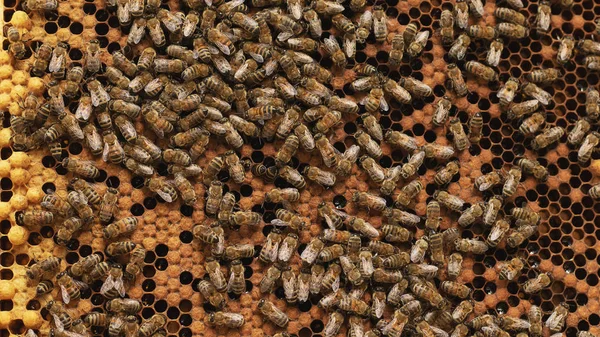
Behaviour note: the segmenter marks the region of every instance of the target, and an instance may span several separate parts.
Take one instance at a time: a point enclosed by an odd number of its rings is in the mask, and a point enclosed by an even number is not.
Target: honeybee
[[[298,235],[295,233],[288,233],[288,235],[283,239],[279,248],[278,255],[278,261],[283,263],[287,263],[295,251],[298,244]]]
[[[527,280],[523,285],[522,290],[527,294],[531,294],[536,293],[547,287],[551,284],[552,280],[550,273],[540,273],[537,277]]]
[[[468,90],[461,71],[455,64],[448,64],[448,77],[450,85],[459,97],[466,96],[468,92]],[[438,110],[439,108],[439,101],[438,103]],[[445,99],[447,98],[442,98]]]
[[[307,22],[310,35],[315,39],[320,38],[323,32],[321,20],[318,15],[313,9],[309,8],[304,8],[302,15],[305,21]]]
[[[589,55],[584,58],[584,63],[587,68],[591,70],[600,70],[600,56],[596,55]]]
[[[386,207],[386,203],[385,199],[368,193],[369,192],[355,192],[352,197],[352,201],[356,203],[360,207],[366,208],[368,210],[373,209],[377,211],[383,211]]]
[[[416,282],[411,282],[410,289],[415,296],[424,300],[431,304],[434,307],[439,308],[443,308],[447,306],[447,302],[436,289],[429,286],[423,281]]]
[[[434,126],[440,126],[445,125],[449,115],[452,105],[448,97],[445,96],[438,101],[437,106],[432,118],[432,122]]]
[[[533,100],[524,101],[511,106],[507,113],[507,117],[510,119],[516,119],[531,113],[535,112],[539,107],[539,101]]]
[[[469,326],[474,329],[479,330],[484,327],[487,326],[495,325],[496,323],[496,317],[489,314],[483,314],[485,315],[481,315],[477,316],[470,321],[466,323]]]
[[[453,280],[457,278],[461,272],[462,268],[463,257],[460,253],[456,252],[448,256],[448,260],[447,271],[449,279]]]
[[[287,267],[283,272],[281,276],[282,282],[282,286],[284,290],[284,294],[287,302],[290,303],[296,303],[298,299],[298,288],[296,280],[296,277],[290,267]]]
[[[372,158],[365,155],[358,159],[363,169],[367,172],[370,177],[376,184],[380,184],[384,181],[385,177],[385,173],[383,168]]]
[[[461,29],[466,29],[468,25],[468,18],[469,12],[468,4],[463,0],[458,0],[454,9],[455,24]]]
[[[337,304],[339,309],[352,314],[364,317],[370,316],[370,306],[365,302],[359,299],[353,298],[347,295],[344,295]]]
[[[120,265],[115,265],[109,270],[107,277],[102,286],[100,292],[104,295],[109,298],[114,298],[118,296],[125,297],[125,287],[123,281],[123,272]]]
[[[387,23],[388,19],[386,13],[380,5],[376,5],[372,7],[373,28],[373,32],[377,42],[381,43],[384,42],[388,35],[388,30]],[[406,43],[413,42],[411,41]]]
[[[502,39],[497,39],[490,43],[490,49],[489,49],[487,54],[486,59],[487,64],[493,67],[497,67],[500,61],[501,54],[504,47],[504,45]]]
[[[53,319],[54,325],[58,328],[67,330],[71,328],[73,322],[72,318],[66,310],[65,306],[62,303],[51,300],[46,304],[45,308],[51,315]]]
[[[589,189],[588,194],[593,198],[596,200],[600,199],[600,184],[596,184]]]
[[[499,196],[493,196],[488,202],[484,211],[483,216],[483,221],[485,225],[490,226],[495,222],[503,203],[503,197]]]
[[[400,84],[392,79],[383,77],[381,80],[383,84],[384,91],[390,95],[396,100],[401,103],[408,104],[412,103],[412,98],[411,94],[408,89],[403,87],[404,83]],[[383,96],[379,102],[379,107],[383,109],[387,106],[387,102]]]
[[[514,207],[511,211],[511,216],[517,220],[517,224],[521,222],[528,225],[537,225],[541,219],[540,214],[526,207],[518,208],[520,207]]]
[[[335,209],[329,205],[325,203],[319,204],[317,209],[319,216],[323,218],[327,224],[330,229],[335,229],[341,227],[343,222],[347,217],[348,215],[341,211]]]
[[[246,291],[246,286],[244,276],[244,268],[240,260],[235,260],[231,262],[230,272],[230,276],[227,287],[227,291],[237,295],[240,295]]]
[[[455,249],[460,252],[478,254],[484,254],[489,248],[485,242],[475,239],[460,239],[455,242]]]
[[[167,321],[167,317],[162,314],[154,314],[154,315],[140,324],[138,331],[138,336],[143,337],[149,337],[154,335],[157,331],[165,326]]]
[[[88,204],[87,200],[85,196],[82,192],[75,190],[68,192],[67,201],[73,208],[76,212],[78,216],[82,219],[85,224],[89,224],[93,221],[94,213],[92,209]]]
[[[497,18],[502,20],[508,22],[522,26],[527,26],[527,21],[524,15],[513,9],[508,8],[504,7],[497,7],[494,12],[494,14]]]
[[[277,281],[281,276],[281,271],[277,265],[271,265],[263,275],[263,277],[260,282],[259,288],[262,293],[266,293],[271,292],[274,288]]]
[[[115,242],[108,245],[106,249],[107,254],[110,256],[114,256],[123,255],[129,253],[135,249],[137,245],[134,243],[130,241],[118,241],[120,242]],[[97,261],[101,263],[101,260]]]
[[[415,57],[419,55],[425,47],[430,34],[428,30],[425,30],[418,33],[417,34],[414,39],[408,46],[407,50],[407,54],[411,57]]]
[[[450,182],[454,176],[458,173],[459,169],[459,165],[458,161],[453,161],[446,164],[446,166],[439,170],[434,177],[434,181],[436,184],[441,186],[446,184]]]
[[[341,68],[345,68],[347,63],[346,56],[339,46],[339,44],[333,35],[324,40],[323,46],[325,50],[330,56],[335,65]]]
[[[529,310],[527,315],[530,326],[528,330],[529,333],[534,336],[541,336],[543,331],[542,321],[543,313],[540,307],[536,305],[532,305]]]
[[[395,200],[395,204],[403,207],[407,207],[410,203],[423,188],[423,184],[417,179],[410,182],[401,189]]]
[[[275,324],[280,327],[284,327],[288,324],[289,320],[288,316],[271,302],[262,298],[258,303],[258,308],[263,315],[269,320]]]
[[[509,171],[506,177],[502,192],[503,192],[503,197],[507,198],[510,197],[515,193],[522,176],[522,170],[517,166],[513,166]]]
[[[563,65],[570,61],[572,57],[575,46],[575,41],[573,37],[569,35],[567,35],[560,39],[560,43],[557,54],[557,62]]]
[[[508,316],[503,316],[499,318],[500,327],[506,330],[513,331],[521,331],[529,329],[531,325],[527,320]]]
[[[405,134],[399,131],[392,130],[388,130],[384,137],[385,141],[392,146],[399,147],[411,153],[418,149],[416,139]]]
[[[586,136],[580,146],[578,152],[578,161],[580,165],[584,165],[590,160],[592,153],[596,148],[600,142],[600,136],[597,132],[593,131]]]
[[[413,263],[422,263],[424,259],[426,253],[429,247],[429,245],[425,239],[421,238],[415,242],[411,248],[410,255],[410,261]]]
[[[339,160],[337,151],[330,142],[324,135],[319,133],[314,136],[316,142],[315,144],[321,155],[324,163],[328,168],[334,167],[338,164]]]
[[[558,127],[552,127],[547,129],[540,134],[535,137],[531,143],[532,149],[536,151],[547,147],[556,142],[558,142],[565,132],[562,127],[556,126]]]
[[[36,210],[31,210],[27,211],[16,211],[15,216],[16,223],[20,226],[30,227],[48,225],[54,223],[54,215],[52,211]]]
[[[67,54],[69,47],[66,43],[60,41],[54,49],[53,49],[51,58],[49,62],[48,69],[54,79],[62,79],[65,77],[66,71]]]
[[[432,96],[434,91],[425,83],[414,78],[409,76],[410,77],[403,77],[398,83],[409,92],[412,96],[420,98]]]
[[[51,257],[44,260],[40,261],[33,265],[28,268],[26,272],[27,277],[31,280],[38,280],[43,277],[47,277],[52,276],[57,273],[60,269],[61,265],[61,259],[57,257]]]
[[[55,194],[46,194],[42,200],[41,205],[43,208],[65,218],[68,218],[75,215],[75,209],[66,201],[57,195]]]
[[[514,231],[510,233],[506,240],[509,247],[517,247],[523,243],[527,239],[532,236],[536,234],[538,230],[538,225],[527,225],[527,224],[519,227]]]
[[[100,173],[97,167],[92,164],[91,162],[85,161],[80,160],[72,158],[64,158],[62,162],[62,166],[69,171],[86,178],[94,179],[98,177]]]
[[[600,116],[600,93],[596,90],[590,87],[589,87],[586,93],[586,109],[587,117],[594,121],[598,120]]]
[[[379,234],[378,230],[372,226],[372,225],[363,219],[356,217],[351,217],[348,223],[349,228],[359,232],[364,236],[371,238],[376,238],[380,235]]]
[[[224,258],[227,260],[231,260],[247,258],[254,256],[255,251],[253,246],[249,244],[238,244],[236,245],[230,245],[225,248]],[[214,280],[213,284],[214,282],[216,287],[217,285]],[[258,214],[257,212],[253,214]]]
[[[502,22],[496,25],[496,30],[498,35],[505,36],[509,38],[520,39],[527,37],[529,34],[529,30],[527,27],[520,25],[508,22]]]
[[[549,68],[545,69],[537,69],[532,71],[526,75],[527,80],[534,83],[549,83],[554,81],[559,78],[560,74],[560,70],[553,68]]]
[[[49,62],[52,56],[53,48],[47,43],[42,43],[37,49],[34,55],[35,59],[33,63],[31,72],[35,76],[40,77],[44,75],[49,64]]]
[[[79,86],[83,79],[84,75],[84,71],[82,67],[77,66],[73,66],[67,71],[66,78],[66,83],[64,91],[65,96],[70,97],[74,97],[79,92],[80,88]]]
[[[354,137],[360,147],[371,157],[378,158],[382,156],[382,150],[375,140],[373,140],[369,134],[361,130],[360,130],[354,134]]]
[[[510,104],[513,100],[519,88],[519,83],[517,79],[511,76],[506,83],[501,87],[497,94],[501,106],[506,106]]]
[[[519,131],[526,136],[530,135],[534,135],[538,131],[539,131],[542,126],[545,122],[545,117],[543,114],[536,112],[529,117],[524,120],[519,127]]]
[[[404,55],[405,43],[402,34],[395,34],[391,41],[392,48],[389,53],[389,62],[392,67],[398,67],[400,64]]]
[[[550,28],[551,16],[551,10],[549,2],[545,1],[541,1],[538,7],[537,15],[535,20],[536,28],[538,32],[548,32]]]
[[[102,157],[105,162],[110,162],[114,164],[118,164],[122,163],[125,158],[125,153],[122,147],[115,134],[111,132],[108,132],[103,135],[104,147]]]
[[[490,247],[496,247],[498,244],[504,237],[510,228],[510,224],[501,218],[500,220],[496,221],[491,230],[486,240],[487,245]]]
[[[183,200],[186,205],[193,205],[197,199],[194,188],[191,182],[181,173],[176,173],[174,176],[174,185],[176,189],[177,189]]]
[[[521,158],[517,160],[517,165],[526,173],[531,174],[537,179],[543,182],[547,180],[548,176],[548,170],[538,162],[525,158]]]
[[[474,185],[479,191],[483,191],[491,189],[494,186],[498,185],[502,183],[504,179],[500,172],[496,171],[491,172],[483,175],[475,179]]]
[[[411,240],[413,235],[410,231],[403,227],[395,225],[383,225],[381,228],[382,232],[385,236],[385,240],[389,242],[407,242]],[[403,221],[399,223],[404,223],[407,221]]]
[[[76,281],[64,271],[64,272],[59,273],[56,277],[57,284],[60,288],[61,298],[65,304],[69,304],[71,300],[75,300],[81,297],[80,287],[84,287],[80,282]]]
[[[448,130],[454,137],[454,146],[458,151],[462,151],[469,147],[470,142],[464,129],[458,118],[454,118],[454,119],[450,121],[450,126]]]
[[[472,25],[467,28],[467,33],[470,37],[474,38],[487,40],[490,41],[495,40],[498,34],[494,26],[488,26]]]
[[[465,70],[479,78],[489,82],[494,82],[498,81],[498,75],[495,70],[476,61],[468,61],[465,65]]]
[[[277,255],[279,250],[279,246],[282,240],[282,236],[280,231],[274,228],[268,235],[265,243],[263,246],[259,256],[260,260],[266,263],[271,262],[275,262],[277,259]]]
[[[103,229],[103,234],[105,239],[109,240],[114,238],[120,235],[130,233],[134,231],[137,227],[138,219],[134,217],[126,217],[110,224]]]
[[[515,279],[520,276],[521,272],[524,267],[524,261],[520,258],[514,258],[509,261],[505,263],[503,263],[500,269],[499,274],[499,278],[502,280],[507,280],[511,281]]]
[[[388,219],[391,223],[395,225],[400,224],[407,226],[413,227],[421,222],[421,218],[416,215],[399,209],[393,208],[387,208],[383,211],[382,215]]]
[[[445,45],[451,45],[454,40],[454,28],[453,30],[454,22],[454,17],[451,11],[446,9],[441,12],[440,19],[440,34],[442,38],[442,43]]]

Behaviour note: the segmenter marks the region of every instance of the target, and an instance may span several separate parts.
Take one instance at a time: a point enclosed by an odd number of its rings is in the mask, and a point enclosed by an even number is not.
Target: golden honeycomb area
[[[550,172],[547,181],[542,183],[525,173],[516,194],[504,202],[501,214],[509,214],[512,208],[527,205],[543,217],[537,234],[515,249],[503,243],[481,255],[465,254],[459,281],[471,288],[475,309],[470,318],[487,313],[525,318],[531,305],[541,306],[546,320],[556,305],[567,303],[570,311],[562,334],[573,337],[581,330],[600,335],[600,244],[600,204],[587,194],[590,187],[600,182],[600,153],[594,152],[590,164],[579,165],[576,147],[568,146],[564,139],[545,150],[534,152],[514,121],[507,120],[498,105],[498,87],[512,77],[521,78],[534,69],[555,67],[559,38],[569,33],[577,40],[594,37],[600,13],[600,5],[593,0],[575,0],[570,9],[552,5],[551,31],[545,34],[532,33],[524,39],[506,41],[497,70],[501,81],[489,84],[467,75],[468,96],[452,98],[452,112],[464,125],[477,111],[483,114],[483,139],[457,155],[461,169],[445,190],[472,205],[491,196],[473,188],[475,178],[495,170],[508,171],[518,157],[534,158]],[[62,258],[61,270],[94,253],[104,255],[106,245],[100,224],[95,224],[64,246],[55,243],[53,226],[23,227],[16,224],[14,212],[37,208],[45,194],[56,192],[64,199],[72,175],[43,148],[25,153],[12,150],[10,116],[21,115],[20,101],[31,92],[43,97],[47,78],[29,77],[34,52],[41,43],[67,42],[69,61],[81,62],[87,41],[98,39],[102,48],[101,61],[110,66],[111,54],[126,45],[127,31],[121,28],[115,13],[106,9],[105,0],[60,0],[57,11],[25,13],[20,0],[3,0],[3,23],[19,28],[27,42],[27,59],[17,61],[8,51],[8,41],[4,40],[0,54],[0,111],[5,111],[0,139],[0,337],[23,335],[31,328],[48,337],[52,318],[44,307],[49,300],[59,297],[59,290],[39,297],[25,275],[28,266],[53,255]],[[204,321],[210,310],[196,286],[205,276],[204,262],[211,249],[192,236],[192,227],[208,219],[204,212],[206,188],[202,183],[193,184],[199,200],[191,207],[180,202],[166,203],[145,188],[143,178],[93,156],[80,144],[63,141],[63,155],[93,161],[101,171],[93,186],[101,196],[109,186],[120,192],[116,219],[134,215],[140,222],[128,239],[147,249],[142,275],[127,290],[128,297],[143,301],[142,320],[159,313],[167,315],[167,336],[270,336],[282,330],[258,312],[257,302],[266,296],[291,318],[286,332],[299,337],[321,337],[329,312],[317,305],[318,299],[287,305],[281,285],[271,294],[261,294],[258,286],[268,266],[256,259],[243,259],[247,292],[238,297],[229,297],[223,311],[241,313],[246,321],[240,329],[214,328]],[[398,130],[415,137],[419,145],[433,142],[452,146],[446,128],[430,126],[437,99],[451,94],[446,85],[448,57],[438,32],[440,15],[443,9],[452,9],[456,1],[387,0],[383,2],[389,33],[400,33],[412,22],[432,33],[422,55],[393,69],[388,63],[390,43],[375,44],[372,37],[357,49],[355,59],[349,61],[345,71],[336,71],[330,86],[338,96],[360,100],[365,94],[355,92],[349,84],[357,77],[351,67],[361,63],[370,64],[394,80],[411,75],[432,87],[435,95],[404,106],[391,100],[389,111],[381,111],[379,121],[384,130]],[[332,204],[350,214],[367,219],[376,229],[386,222],[381,214],[360,209],[351,201],[354,192],[379,191],[365,171],[355,164],[351,175],[328,189],[309,181],[294,209],[310,223],[299,235],[299,252],[326,227],[316,210],[321,201]],[[546,124],[571,130],[576,120],[585,115],[586,89],[598,87],[600,73],[587,70],[578,52],[563,68],[564,75],[545,88],[555,99],[547,108]],[[276,205],[264,201],[266,193],[275,187],[288,187],[279,177],[271,184],[247,172],[243,184],[235,184],[224,169],[218,177],[235,196],[240,209],[261,213],[264,223],[257,227],[241,226],[240,230],[227,232],[227,244],[253,244],[258,252],[271,230]],[[99,291],[102,283],[96,283],[66,307],[74,319],[91,312],[104,312],[106,299]],[[441,164],[428,159],[418,172],[425,186],[415,198],[415,214],[425,217],[426,205],[438,188],[432,181]],[[270,166],[282,142],[270,143],[250,139],[239,151],[239,157]],[[345,114],[343,122],[329,137],[334,147],[342,152],[356,142],[353,136],[361,123],[356,114]],[[528,261],[522,275],[514,281],[498,280],[499,265],[519,255]],[[527,280],[547,271],[553,279],[551,286],[533,295],[524,294],[519,287]],[[381,141],[383,155],[378,162],[384,169],[407,162],[407,154]],[[292,168],[323,165],[319,154],[299,151],[292,160]],[[203,167],[212,159],[230,149],[224,142],[212,142],[197,163]],[[483,18],[473,24],[495,26],[495,1],[487,0]],[[479,223],[460,231],[463,238],[485,237],[489,229]],[[473,41],[465,60],[485,60],[486,46]],[[443,209],[441,229],[456,227],[457,214]],[[524,0],[523,13],[532,18],[537,12],[539,1]],[[297,274],[302,261],[297,253],[289,262]],[[175,1],[163,1],[162,7],[176,11],[181,5]],[[335,32],[330,19],[323,18],[323,31]],[[324,68],[333,68],[331,58],[317,59]],[[92,334],[108,336],[108,330],[92,330]],[[415,230],[416,238],[424,234],[422,226]],[[344,323],[338,335],[344,335],[349,331]],[[160,175],[166,175],[166,166],[157,168]],[[135,127],[141,132],[145,127],[138,121]],[[517,94],[516,103],[525,99]],[[366,327],[376,325],[365,320]]]

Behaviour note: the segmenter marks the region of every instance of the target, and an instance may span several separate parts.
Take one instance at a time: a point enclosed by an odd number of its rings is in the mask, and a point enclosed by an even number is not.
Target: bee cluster
[[[468,121],[460,120],[453,102],[470,94],[463,72],[483,83],[497,85],[505,45],[533,34],[547,34],[551,28],[552,6],[568,11],[572,4],[565,0],[552,5],[541,1],[533,18],[522,15],[523,2],[515,0],[495,9],[496,27],[474,24],[486,14],[481,0],[459,1],[439,14],[439,40],[447,48],[447,95],[438,95],[421,77],[391,75],[389,69],[355,61],[357,49],[367,44],[388,47],[389,67],[395,69],[417,61],[435,33],[410,21],[402,31],[390,32],[385,5],[358,0],[339,2],[322,0],[182,1],[178,10],[171,10],[155,0],[107,1],[107,7],[127,34],[125,46],[103,63],[99,39],[88,41],[82,62],[68,62],[70,45],[42,43],[35,52],[30,73],[49,81],[43,98],[31,93],[21,101],[21,115],[9,116],[14,151],[46,149],[73,177],[65,201],[56,192],[44,196],[41,209],[16,213],[18,226],[52,225],[57,245],[67,245],[92,224],[102,223],[106,254],[90,254],[61,271],[61,259],[54,256],[30,266],[27,275],[36,284],[37,295],[60,294],[63,304],[54,299],[46,304],[55,335],[87,336],[101,327],[111,336],[166,336],[167,316],[157,313],[140,322],[141,301],[125,297],[127,288],[142,271],[146,251],[140,244],[122,239],[137,230],[137,217],[114,219],[120,194],[112,187],[100,198],[92,182],[102,175],[97,163],[68,155],[63,148],[65,143],[83,143],[89,154],[143,179],[145,189],[167,204],[180,202],[203,211],[207,219],[191,228],[193,237],[209,249],[204,265],[205,275],[196,286],[209,310],[204,320],[210,326],[237,329],[248,323],[243,314],[227,310],[227,303],[248,292],[245,264],[256,258],[265,270],[257,286],[263,298],[254,305],[263,318],[278,327],[277,337],[289,336],[287,308],[267,297],[274,292],[290,305],[313,302],[328,314],[321,335],[332,337],[344,330],[352,337],[417,335],[464,337],[470,335],[490,337],[562,335],[571,307],[563,302],[546,315],[540,306],[532,304],[526,318],[477,312],[471,288],[461,280],[463,261],[501,247],[514,252],[536,236],[543,217],[529,206],[507,208],[507,201],[515,198],[521,182],[530,177],[541,184],[548,180],[548,169],[530,155],[517,158],[513,165],[483,174],[474,180],[473,189],[484,197],[469,204],[447,188],[461,176],[462,156],[486,137],[483,112],[474,113]],[[578,40],[568,35],[561,38],[554,68],[535,69],[521,78],[509,77],[499,85],[496,96],[506,124],[516,126],[526,146],[542,155],[562,141],[578,147],[577,162],[586,166],[600,142],[597,125],[600,114],[600,94],[590,86],[585,95],[586,110],[566,135],[565,127],[545,125],[555,100],[547,88],[561,76],[562,68],[579,60],[590,70],[600,70],[600,43],[588,38]],[[439,96],[431,117],[431,130],[446,128],[450,146],[442,142],[423,142],[418,137],[380,123],[392,108],[432,102]],[[361,214],[349,214],[330,201],[318,203],[315,220],[296,212],[304,190],[333,188],[355,176],[368,181],[370,190],[353,192],[351,203]],[[529,266],[526,258],[515,254],[497,267],[500,280],[518,282],[522,296],[534,295],[552,286],[553,276]],[[263,204],[275,204],[274,215],[268,222],[260,212],[242,209],[234,188],[252,178],[276,185],[265,192]],[[73,320],[66,306],[82,292],[101,283],[99,291],[108,301],[104,309]],[[230,242],[228,234],[245,226],[263,232],[267,225],[266,240],[259,245]],[[245,147],[266,142],[277,145],[272,161],[260,163],[240,155]],[[345,121],[357,119],[359,126],[341,152],[332,140]],[[7,26],[8,49],[17,60],[27,56],[18,28]],[[351,69],[355,76],[345,84],[361,100],[343,96],[330,85]],[[59,4],[52,1],[28,0],[22,8],[34,11],[53,11]],[[391,147],[406,157],[401,165],[384,165],[381,160]],[[416,214],[418,194],[431,186],[423,217]],[[207,161],[204,151],[221,144],[228,149]],[[304,242],[309,226],[318,219],[324,228]],[[473,45],[488,48],[484,61],[471,57]],[[600,200],[600,183],[589,189],[590,197]],[[483,229],[479,238],[464,233],[475,226]],[[422,174],[432,167],[437,171],[429,183]],[[370,217],[383,219],[383,225],[373,225]],[[329,33],[323,27],[327,21],[334,28]],[[582,337],[594,336],[588,331],[578,331]],[[232,183],[222,182],[224,171]],[[297,163],[300,155],[311,162]]]
[[[110,187],[102,198],[90,183],[75,177],[70,183],[66,200],[62,199],[57,193],[47,194],[41,202],[42,210],[19,211],[15,214],[16,224],[29,228],[44,226],[52,226],[56,233],[55,240],[58,244],[67,245],[83,230],[90,230],[90,225],[96,221],[104,225],[102,232],[104,239],[108,240],[104,254],[93,253],[71,264],[68,269],[61,271],[62,259],[54,256],[38,261],[27,269],[26,275],[31,284],[36,286],[36,296],[40,297],[51,293],[56,288],[60,298],[64,304],[53,300],[48,301],[45,307],[54,322],[53,334],[68,336],[89,336],[89,327],[99,327],[106,328],[110,335],[143,336],[165,336],[164,330],[160,330],[166,323],[166,317],[159,313],[139,324],[136,316],[142,308],[142,304],[139,300],[124,298],[126,291],[126,283],[135,283],[135,279],[142,273],[146,251],[142,246],[130,241],[123,241],[123,237],[137,229],[138,219],[134,217],[126,217],[118,220],[114,219],[117,208],[118,191]],[[99,291],[108,301],[106,305],[106,313],[91,313],[75,321],[64,306],[81,298],[83,292],[95,286],[98,281],[101,285]],[[117,262],[124,258],[128,261],[123,266]],[[37,336],[30,328],[27,337]]]

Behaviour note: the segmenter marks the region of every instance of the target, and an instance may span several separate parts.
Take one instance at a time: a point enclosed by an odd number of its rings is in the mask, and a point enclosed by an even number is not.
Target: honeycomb
[[[482,112],[484,123],[481,142],[460,153],[460,179],[453,181],[446,190],[472,204],[488,196],[473,192],[474,179],[493,170],[508,170],[517,157],[536,158],[551,173],[546,183],[541,183],[530,177],[523,179],[515,196],[504,203],[503,213],[508,214],[513,207],[526,204],[542,215],[538,234],[514,250],[502,244],[482,255],[465,256],[460,280],[472,289],[476,315],[490,313],[524,317],[532,303],[548,312],[564,301],[571,312],[566,323],[566,336],[573,337],[580,329],[600,334],[599,249],[596,243],[600,236],[596,223],[600,205],[586,194],[600,172],[600,154],[594,152],[591,164],[582,166],[577,163],[577,149],[562,142],[538,153],[531,151],[530,141],[517,132],[518,125],[506,119],[498,107],[497,83],[488,84],[468,76],[469,95],[453,99],[453,113],[464,123],[476,112]],[[203,324],[207,312],[197,288],[205,273],[203,265],[208,250],[192,237],[191,227],[205,219],[203,200],[193,207],[177,202],[168,204],[144,191],[142,178],[93,158],[77,143],[62,142],[67,154],[94,161],[101,170],[96,187],[101,194],[109,187],[117,188],[121,195],[117,217],[137,216],[141,223],[130,239],[147,249],[143,274],[128,291],[129,297],[142,300],[144,305],[141,315],[146,320],[155,313],[163,313],[169,318],[166,327],[169,336],[271,335],[277,331],[275,325],[255,314],[257,301],[262,298],[257,286],[266,267],[257,260],[243,261],[248,292],[236,300],[228,300],[225,310],[243,314],[247,323],[238,330],[217,329]],[[16,152],[9,145],[9,117],[6,113],[0,135],[0,249],[0,336],[24,334],[29,327],[48,333],[50,316],[43,308],[50,295],[35,298],[35,289],[27,286],[25,270],[33,261],[54,255],[63,258],[63,264],[71,264],[93,253],[104,253],[105,245],[99,225],[63,246],[55,245],[52,228],[26,229],[15,224],[14,212],[38,205],[47,191],[65,191],[70,174],[45,151]],[[388,0],[383,6],[387,15],[389,32],[401,32],[411,21],[433,33],[420,57],[393,70],[388,64],[389,44],[376,45],[372,39],[359,49],[347,68],[359,63],[368,63],[394,80],[410,75],[434,88],[434,96],[405,105],[391,102],[390,111],[382,112],[380,123],[384,129],[403,131],[416,138],[419,143],[434,142],[451,145],[443,128],[430,128],[435,101],[447,94],[446,69],[449,60],[437,34],[441,10],[453,8],[453,2]],[[109,55],[127,43],[116,16],[105,9],[104,1],[75,1],[59,1],[58,12],[32,13],[29,31],[28,58],[40,43],[63,41],[70,45],[69,60],[82,60],[85,42],[97,37],[104,51],[102,61],[110,63]],[[501,83],[511,76],[519,78],[533,69],[556,66],[557,37],[570,34],[579,39],[591,36],[596,29],[593,22],[600,18],[600,7],[591,0],[575,0],[570,10],[552,6],[552,31],[542,36],[534,32],[524,40],[506,42],[498,69]],[[299,252],[323,229],[315,207],[323,201],[333,203],[350,214],[367,217],[376,228],[382,224],[382,216],[359,209],[350,201],[354,192],[376,189],[364,171],[354,167],[352,176],[328,190],[315,184],[302,191],[296,211],[311,220],[311,226],[300,235]],[[564,65],[564,74],[547,89],[555,97],[548,109],[547,124],[569,129],[580,116],[585,115],[585,89],[598,86],[599,75],[584,68],[581,55],[577,54],[575,61]],[[228,233],[228,242],[261,245],[270,231],[276,205],[263,202],[265,193],[274,187],[288,186],[279,179],[272,184],[247,177],[243,184],[235,184],[223,171],[219,177],[236,197],[241,209],[261,213],[266,224],[258,228],[242,227],[239,231]],[[28,91],[43,93],[43,83],[29,75],[27,62],[8,62],[8,53],[2,52],[0,66],[0,109],[18,115],[18,98]],[[326,312],[311,301],[292,306],[285,303],[283,289],[279,288],[269,297],[291,317],[288,332],[300,337],[321,336]],[[69,307],[73,316],[104,310],[105,299],[96,286],[82,294],[82,300]],[[526,256],[527,265],[522,277],[512,282],[498,281],[497,265],[515,255]],[[256,141],[243,145],[240,157],[251,159],[255,163],[273,163],[275,144]],[[335,147],[342,151],[352,144],[361,119],[355,116],[345,116],[343,126],[336,129],[332,138]],[[519,291],[519,284],[536,275],[537,271],[552,273],[552,287],[533,295],[526,295]],[[337,95],[361,98],[350,86],[356,75],[352,70],[336,73],[331,84]],[[385,168],[406,162],[405,154],[382,143],[383,155],[378,162]],[[23,14],[20,0],[4,0],[4,22],[13,23]],[[436,187],[430,182],[416,197],[416,213],[422,217]],[[294,168],[321,164],[318,157],[301,152],[292,160]],[[473,41],[465,61],[485,59],[486,49]],[[421,169],[422,180],[431,182],[439,165],[431,159]],[[225,145],[211,144],[200,161],[204,164],[227,149]],[[487,0],[481,24],[493,26],[495,3]],[[464,238],[480,236],[486,229],[479,224],[461,232]],[[442,230],[456,222],[456,215],[443,210]],[[524,12],[535,15],[539,2],[525,0]],[[323,19],[324,31],[333,32],[331,20]],[[319,63],[326,68],[332,68],[331,59],[323,57]],[[203,185],[195,184],[196,192],[200,197],[206,192]],[[176,5],[163,1],[164,8],[177,9]],[[291,264],[299,264],[299,256],[294,256]]]

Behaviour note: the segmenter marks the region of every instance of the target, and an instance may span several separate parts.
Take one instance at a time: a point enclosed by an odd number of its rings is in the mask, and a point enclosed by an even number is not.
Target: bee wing
[[[493,48],[489,50],[487,57],[487,63],[492,66],[496,66],[498,63],[499,62],[502,50]]]
[[[25,337],[38,337],[36,333],[31,329],[28,329],[25,335]]]
[[[271,220],[271,222],[270,223],[275,226],[280,226],[285,227],[289,226],[289,223],[280,219],[276,219],[278,218]]]
[[[230,55],[231,53],[231,52],[230,48],[226,45],[218,41],[210,41],[222,52],[226,55]]]
[[[233,273],[231,273],[230,276],[227,286],[227,288],[226,288],[228,292],[232,290],[235,278],[235,274]]]
[[[156,193],[164,200],[168,203],[174,202],[171,196],[167,193],[161,190],[157,190]]]
[[[385,98],[385,97],[382,96],[380,100],[380,109],[384,111],[388,111],[389,110],[389,106]]]
[[[107,292],[113,288],[115,288],[115,280],[110,273],[107,277],[100,290],[101,294],[106,295]]]
[[[346,54],[346,56],[350,58],[354,57],[354,56],[356,52],[356,38],[354,34],[346,34],[344,37],[344,50]]]
[[[64,63],[64,54],[58,55],[55,53],[53,53],[52,57],[49,63],[49,67],[48,68],[49,72],[55,72],[59,70]]]
[[[108,143],[104,143],[104,147],[102,155],[102,158],[104,162],[108,162],[108,156],[110,149],[110,145]]]
[[[422,31],[417,34],[414,41],[415,42],[419,44],[425,45],[428,39],[430,34],[429,31],[425,30],[427,31]]]
[[[87,289],[89,288],[88,284],[82,281],[77,280],[73,279],[73,281],[75,284],[80,290]]]
[[[264,61],[264,59],[262,55],[250,52],[247,53],[255,60],[255,61],[259,63],[263,63]]]
[[[142,25],[134,24],[130,32],[129,36],[131,39],[132,44],[136,45],[139,44],[142,39],[145,35],[145,25]]]
[[[369,96],[368,94],[367,96],[363,97],[359,102],[360,105],[364,105],[368,102]]]
[[[89,119],[91,115],[92,111],[92,106],[89,104],[80,101],[80,103],[77,108],[75,115],[76,119],[81,122],[87,122]]]
[[[291,38],[294,34],[292,30],[288,30],[284,31],[283,30],[280,34],[279,32],[277,39],[282,42],[286,41]]]
[[[210,7],[213,5],[213,1],[211,0],[206,0],[204,1],[207,6]]]
[[[70,302],[70,296],[66,288],[62,285],[61,286],[61,296],[65,304],[69,304]]]
[[[343,211],[335,209],[333,209],[333,212],[337,214],[339,216],[344,220],[346,220],[349,216],[349,214],[348,214]]]
[[[120,296],[123,297],[126,295],[126,291],[122,277],[120,277],[114,281],[114,288],[118,291]]]
[[[55,327],[56,325],[57,330],[62,331],[64,330],[64,326],[62,322],[59,317],[55,314],[52,314],[53,319],[54,323]]]
[[[338,275],[332,284],[332,290],[335,292],[339,289],[340,285],[340,278]]]
[[[336,229],[331,218],[328,215],[324,214],[323,216],[326,222],[326,223],[330,229]]]

